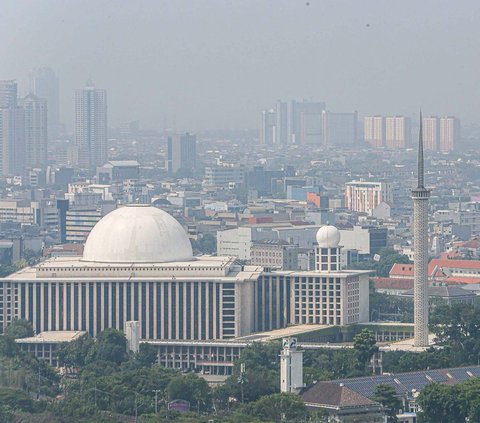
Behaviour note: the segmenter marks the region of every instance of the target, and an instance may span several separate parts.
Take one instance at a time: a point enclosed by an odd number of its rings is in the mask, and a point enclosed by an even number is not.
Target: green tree
[[[8,326],[5,332],[5,335],[13,339],[17,339],[21,338],[30,337],[34,335],[33,327],[30,321],[22,319],[16,319]]]
[[[142,367],[151,367],[156,362],[157,358],[157,351],[156,347],[150,344],[140,344],[139,348],[139,352],[135,355],[135,359],[138,364]]]
[[[305,419],[308,412],[302,399],[298,395],[286,393],[278,393],[262,397],[253,403],[249,404],[246,408],[248,414],[266,421],[272,421],[276,422],[287,421],[293,421],[297,422]]]
[[[14,414],[12,410],[9,406],[2,404],[0,404],[0,423],[10,423],[15,420],[14,419]]]
[[[59,346],[58,351],[58,355],[60,364],[64,366],[71,367],[81,367],[85,365],[85,361],[90,351],[94,346],[94,340],[87,334],[71,342],[64,343]]]
[[[95,361],[105,361],[119,364],[127,360],[127,350],[126,352],[127,342],[125,336],[123,333],[115,329],[106,329],[106,330],[98,334],[95,345],[90,349],[86,358],[86,363],[91,363]]]
[[[179,375],[171,379],[167,387],[169,398],[170,400],[181,399],[190,402],[191,406],[204,410],[209,409],[211,401],[210,389],[205,379],[200,378],[194,374],[191,373],[187,375]]]
[[[378,352],[378,347],[373,332],[368,329],[364,329],[354,337],[354,349],[356,354],[358,367],[360,369],[365,369],[373,355]]]
[[[388,423],[393,423],[397,422],[397,412],[402,406],[401,400],[397,397],[395,389],[389,385],[378,385],[375,390],[372,400],[377,401],[385,407],[387,414],[387,419]]]
[[[433,383],[424,388],[417,398],[417,402],[422,411],[418,415],[420,423],[464,423],[467,415],[465,410],[466,406],[460,398],[460,388],[457,386],[444,385]]]

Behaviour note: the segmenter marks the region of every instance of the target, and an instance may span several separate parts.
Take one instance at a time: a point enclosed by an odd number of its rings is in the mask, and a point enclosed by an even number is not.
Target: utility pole
[[[155,414],[159,413],[158,412],[158,393],[163,391],[159,390],[153,390],[151,391],[155,393]]]

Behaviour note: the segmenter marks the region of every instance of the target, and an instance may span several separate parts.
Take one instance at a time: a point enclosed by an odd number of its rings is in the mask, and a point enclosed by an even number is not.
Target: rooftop
[[[15,342],[21,344],[49,343],[57,343],[70,342],[80,338],[88,333],[84,331],[46,331],[38,334],[32,337],[16,339]]]

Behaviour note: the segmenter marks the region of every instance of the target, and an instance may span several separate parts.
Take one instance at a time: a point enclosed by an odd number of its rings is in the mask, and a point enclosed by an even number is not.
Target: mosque
[[[88,236],[82,257],[54,257],[34,266],[25,268],[0,280],[0,332],[15,319],[26,319],[32,322],[35,332],[54,331],[88,331],[93,337],[108,327],[123,330],[127,321],[139,321],[141,340],[173,340],[192,341],[225,340],[247,336],[255,332],[272,330],[300,324],[343,325],[368,321],[369,313],[368,290],[368,271],[342,270],[340,233],[334,226],[326,225],[318,230],[315,269],[310,271],[275,271],[256,266],[239,265],[234,257],[194,256],[190,242],[182,226],[170,215],[161,209],[147,205],[128,205],[114,210],[99,221]]]

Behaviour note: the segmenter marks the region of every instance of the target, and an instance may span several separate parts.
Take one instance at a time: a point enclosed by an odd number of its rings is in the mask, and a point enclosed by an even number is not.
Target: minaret
[[[422,115],[420,111],[420,124],[418,154],[418,183],[416,188],[412,189],[412,195],[414,210],[414,224],[413,228],[414,244],[414,345],[420,347],[424,347],[428,346],[428,206],[430,194],[430,190],[424,187],[424,173],[423,140]]]

